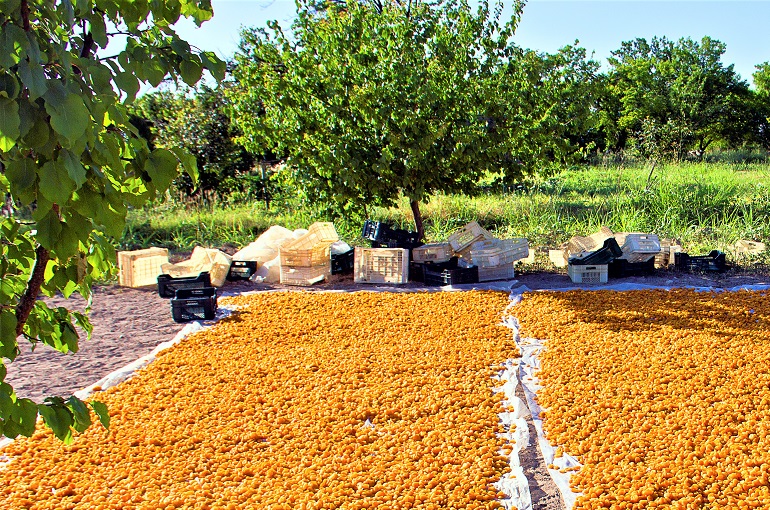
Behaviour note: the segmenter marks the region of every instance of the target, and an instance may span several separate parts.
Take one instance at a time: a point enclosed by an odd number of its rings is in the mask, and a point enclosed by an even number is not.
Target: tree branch
[[[21,0],[20,9],[23,25],[23,29],[27,32],[31,32],[31,27],[29,19],[30,13],[29,5],[28,4],[28,0]]]
[[[50,254],[47,249],[40,245],[36,248],[36,262],[24,293],[22,296],[16,309],[16,317],[17,321],[16,332],[17,337],[23,335],[23,328],[33,308],[41,289],[44,279],[45,269],[50,258]]]

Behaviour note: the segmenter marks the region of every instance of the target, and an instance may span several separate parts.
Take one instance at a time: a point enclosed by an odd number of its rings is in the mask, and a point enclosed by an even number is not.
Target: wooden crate
[[[168,250],[164,248],[150,248],[134,251],[124,251],[118,252],[117,257],[119,269],[119,286],[138,287],[153,285],[157,285],[157,277],[163,273],[161,266],[169,262],[168,255]]]
[[[434,244],[428,244],[412,249],[412,260],[415,262],[444,262],[450,260],[454,253],[449,243],[436,243]]]
[[[466,248],[470,247],[473,243],[484,240],[493,239],[493,236],[479,225],[476,221],[472,221],[464,226],[463,228],[449,236],[448,241],[454,251],[459,252]]]
[[[328,281],[331,277],[331,262],[323,265],[308,267],[304,267],[280,266],[280,283],[286,285],[309,286],[320,282],[324,280]]]
[[[402,248],[372,248],[356,247],[354,258],[354,283],[383,283],[404,284],[408,282],[409,250]]]
[[[573,283],[587,283],[589,284],[608,283],[608,264],[596,265],[582,265],[568,264],[568,275]]]

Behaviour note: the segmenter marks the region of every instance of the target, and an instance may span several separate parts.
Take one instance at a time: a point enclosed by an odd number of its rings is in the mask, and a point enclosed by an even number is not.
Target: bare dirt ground
[[[8,365],[7,382],[13,385],[18,395],[40,401],[47,395],[69,395],[152,351],[158,344],[172,339],[183,326],[172,321],[169,301],[159,297],[155,288],[130,289],[110,285],[98,287],[94,290],[93,307],[90,317],[94,327],[92,340],[82,340],[78,354],[63,355],[45,346],[40,346],[32,353],[26,345],[17,360]],[[694,286],[703,287],[730,288],[743,285],[770,284],[770,276],[732,271],[722,275],[698,275],[681,273],[674,271],[658,271],[655,276],[617,279],[609,283],[633,283],[657,286],[680,287]],[[561,510],[563,506],[557,490],[548,474],[535,440],[534,427],[531,426],[530,447],[523,451],[521,460],[530,483],[534,509]],[[507,282],[502,286],[514,289],[525,287],[532,290],[565,288],[573,286],[565,274],[549,272],[530,272],[519,275],[515,281]],[[432,290],[420,284],[367,286],[354,284],[351,276],[308,288],[312,291],[339,290],[343,291],[362,290],[409,291]],[[242,282],[228,282],[221,290],[220,295],[235,294],[248,291],[295,290],[300,288]],[[83,299],[49,299],[51,305],[84,309]]]

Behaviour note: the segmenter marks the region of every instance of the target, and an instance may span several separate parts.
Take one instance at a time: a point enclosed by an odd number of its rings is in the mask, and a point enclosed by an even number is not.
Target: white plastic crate
[[[629,233],[626,236],[622,249],[624,253],[644,253],[655,254],[661,252],[661,244],[657,235],[653,234]]]
[[[450,245],[455,252],[459,252],[466,248],[471,246],[475,242],[484,240],[493,239],[493,236],[486,230],[481,227],[476,221],[472,221],[456,232],[449,236],[448,241]]]
[[[157,285],[157,277],[163,272],[161,266],[169,262],[167,248],[153,248],[131,251],[122,251],[117,253],[117,257],[119,269],[119,286],[137,287],[153,285]]]
[[[329,281],[331,277],[331,263],[309,267],[304,267],[280,266],[280,283],[286,285],[309,286],[320,282],[324,280]]]
[[[404,284],[408,282],[409,250],[401,248],[373,248],[355,247],[354,258],[354,283],[383,283]]]
[[[529,255],[529,247],[527,239],[521,238],[515,239],[496,239],[480,241],[471,245],[470,254],[471,262],[480,268],[500,266],[510,264],[525,258]]]
[[[162,272],[175,278],[180,277],[184,277],[195,276],[203,272],[209,272],[211,283],[214,287],[221,287],[225,282],[232,261],[232,257],[221,251],[216,249],[209,249],[198,246],[196,246],[193,251],[190,259],[174,264],[163,264],[162,268]]]
[[[339,236],[332,222],[315,222],[308,227],[308,233],[313,235],[322,242],[335,243],[333,242],[339,241]]]
[[[428,244],[412,249],[412,260],[415,262],[442,262],[450,260],[454,253],[449,243],[436,243],[434,244]]]
[[[478,268],[479,282],[502,280],[512,280],[515,276],[515,271],[513,263],[507,265],[492,267]]]
[[[608,264],[598,265],[580,265],[568,264],[568,275],[573,283],[587,283],[591,284],[606,283],[608,282]]]

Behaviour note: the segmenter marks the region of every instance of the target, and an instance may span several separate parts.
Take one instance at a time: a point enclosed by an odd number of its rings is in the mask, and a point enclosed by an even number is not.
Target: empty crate
[[[176,291],[175,297],[171,299],[172,317],[175,322],[184,322],[196,320],[210,320],[215,318],[217,307],[217,289],[213,287],[190,289],[180,289]]]
[[[454,251],[459,252],[464,249],[471,246],[473,243],[484,240],[493,239],[493,236],[479,225],[476,221],[472,221],[456,232],[449,236],[448,241]]]
[[[479,268],[475,266],[466,268],[461,267],[449,268],[440,268],[438,264],[427,264],[423,266],[424,285],[435,286],[454,285],[470,283],[478,283],[479,279]]]
[[[657,235],[653,234],[645,234],[631,233],[626,235],[625,241],[622,249],[624,253],[643,253],[656,254],[661,251],[661,244]]]
[[[386,283],[403,284],[408,282],[409,256],[409,250],[401,248],[373,248],[355,247],[354,279],[355,283]]]
[[[501,280],[510,280],[515,278],[515,272],[514,263],[492,267],[479,267],[478,272],[479,282],[483,282]]]
[[[163,273],[161,266],[169,262],[168,255],[168,250],[164,248],[149,248],[135,251],[122,251],[117,253],[117,257],[119,269],[119,285],[123,286],[134,287],[148,286],[156,284],[158,275]]]
[[[412,249],[412,260],[415,262],[442,262],[450,260],[453,255],[453,251],[449,243],[436,243],[434,244],[429,244],[418,247]]]
[[[352,247],[349,251],[342,253],[331,255],[331,274],[341,274],[352,273],[354,265],[354,255],[355,251]]]
[[[594,265],[580,265],[568,264],[568,275],[573,283],[586,283],[590,284],[607,283],[608,279],[608,264]]]
[[[176,278],[165,274],[157,276],[158,295],[162,298],[174,298],[178,290],[200,289],[212,287],[209,273],[205,272],[193,277],[182,277]]]
[[[258,263],[255,261],[232,261],[227,277],[227,281],[243,280],[247,280],[256,272]]]
[[[286,285],[307,286],[315,284],[324,280],[328,281],[331,276],[331,264],[328,263],[324,265],[309,267],[280,266],[280,283]]]
[[[479,241],[471,245],[470,252],[471,263],[481,268],[486,267],[494,267],[512,264],[517,261],[527,257],[529,253],[529,247],[527,239],[520,238],[516,239],[496,239]]]
[[[694,271],[723,272],[727,270],[726,256],[723,252],[716,250],[712,250],[708,255],[700,256],[691,256],[683,252],[675,254],[675,264],[678,269],[686,271]]]

